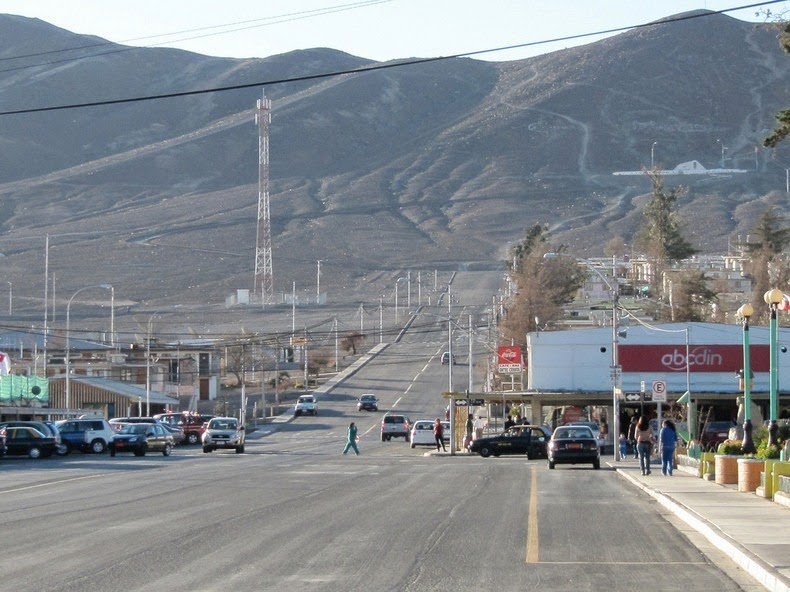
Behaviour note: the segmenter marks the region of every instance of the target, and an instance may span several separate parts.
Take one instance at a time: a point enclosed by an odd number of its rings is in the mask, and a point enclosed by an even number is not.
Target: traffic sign
[[[625,396],[625,401],[630,402],[641,402],[642,397],[642,393],[626,393]]]
[[[473,406],[481,406],[485,405],[485,400],[483,399],[474,399],[470,400],[470,405]]]
[[[657,380],[652,382],[652,400],[655,402],[666,402],[666,382],[661,380]]]
[[[455,402],[455,406],[458,407],[464,407],[468,405],[469,401],[466,399],[456,399]]]

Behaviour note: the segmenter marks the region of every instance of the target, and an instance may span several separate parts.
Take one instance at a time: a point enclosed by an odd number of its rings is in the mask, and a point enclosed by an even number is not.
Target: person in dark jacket
[[[677,441],[677,435],[674,423],[670,419],[665,419],[659,437],[661,449],[662,473],[666,476],[672,476],[674,461],[674,457]]]
[[[444,427],[440,419],[436,417],[433,430],[437,447],[437,451],[446,451],[443,439]]]
[[[627,436],[628,440],[634,455],[634,459],[638,459],[638,453],[636,444],[636,439],[635,432],[638,420],[638,418],[635,414],[631,419],[628,429]]]

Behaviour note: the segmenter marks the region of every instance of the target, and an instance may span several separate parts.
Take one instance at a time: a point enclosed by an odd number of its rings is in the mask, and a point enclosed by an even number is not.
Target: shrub
[[[742,455],[742,445],[741,441],[735,440],[726,440],[720,444],[717,450],[717,454],[726,455]]]
[[[767,446],[767,442],[763,442],[757,449],[756,457],[760,459],[776,459],[780,458],[780,450],[779,446],[775,445]]]

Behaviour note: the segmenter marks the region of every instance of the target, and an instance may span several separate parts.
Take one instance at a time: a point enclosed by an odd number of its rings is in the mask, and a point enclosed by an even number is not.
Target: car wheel
[[[600,460],[595,460],[593,463],[593,468],[597,470],[598,469],[600,469]]]
[[[107,447],[104,441],[99,439],[93,440],[90,445],[90,448],[93,453],[99,454],[104,453]]]
[[[28,456],[33,459],[37,459],[41,457],[42,455],[41,449],[36,446],[31,446],[28,451]]]
[[[163,456],[170,456],[172,451],[172,447],[169,443],[167,444],[166,444],[163,450]]]
[[[199,443],[199,438],[198,434],[193,433],[189,433],[186,438],[188,443],[192,445]]]
[[[203,451],[204,453],[208,453],[212,452],[212,448],[208,446],[203,446]]]
[[[58,446],[57,444],[55,451],[58,456],[65,456],[69,454],[70,450],[67,444],[60,444]]]
[[[493,456],[498,458],[499,456],[500,458],[500,453],[497,451],[496,450],[493,454]]]
[[[145,451],[143,450],[137,450],[133,452],[134,456],[141,457],[145,456]]]
[[[244,445],[242,445],[237,447],[236,448],[236,453],[239,454],[244,453],[245,450]]]
[[[554,469],[555,467],[555,463],[553,461],[549,460],[548,463],[548,468],[550,469]]]
[[[384,442],[386,441],[386,438],[384,434],[381,434],[381,441]]]
[[[491,450],[488,446],[485,445],[480,448],[479,453],[481,457],[486,458],[490,456],[492,451]]]
[[[110,449],[110,451],[109,452],[111,457],[115,457],[116,456],[116,452],[115,449]]]

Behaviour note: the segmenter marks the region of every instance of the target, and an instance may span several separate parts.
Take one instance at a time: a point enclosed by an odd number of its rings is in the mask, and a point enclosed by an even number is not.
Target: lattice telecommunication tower
[[[273,304],[273,282],[269,187],[269,126],[271,122],[271,101],[265,97],[265,92],[261,99],[257,100],[255,119],[258,129],[259,167],[257,224],[254,282],[254,294],[260,294],[262,305]]]

